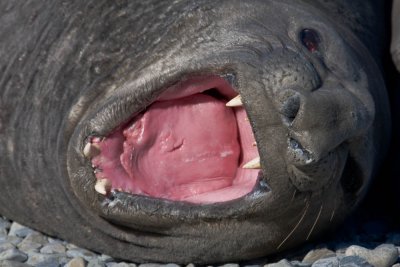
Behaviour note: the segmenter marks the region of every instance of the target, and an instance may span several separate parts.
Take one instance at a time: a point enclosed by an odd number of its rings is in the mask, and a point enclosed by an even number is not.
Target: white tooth
[[[253,147],[256,147],[257,145],[256,141],[255,143],[254,141],[252,144]]]
[[[247,169],[259,169],[261,168],[260,161],[260,157],[257,157],[244,164],[242,168]]]
[[[99,147],[98,144],[93,144],[89,142],[84,146],[83,153],[86,158],[92,158],[100,154],[100,152],[101,152]]]
[[[105,179],[100,179],[96,181],[95,188],[96,192],[100,193],[101,194],[105,195],[110,192],[111,188],[111,181],[107,179],[103,178]]]
[[[237,96],[236,97],[232,99],[228,102],[226,104],[227,107],[238,107],[243,106],[242,99],[241,101],[241,96],[239,95]]]

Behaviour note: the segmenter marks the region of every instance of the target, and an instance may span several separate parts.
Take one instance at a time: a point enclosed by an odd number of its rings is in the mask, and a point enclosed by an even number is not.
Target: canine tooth
[[[104,179],[100,179],[96,181],[95,188],[96,192],[100,193],[101,194],[105,195],[110,192],[111,188],[111,181],[105,178]]]
[[[243,106],[242,99],[241,101],[241,96],[239,95],[237,96],[236,97],[232,99],[228,102],[226,104],[227,107],[238,107]]]
[[[101,151],[100,150],[99,146],[97,144],[93,144],[89,142],[84,146],[83,153],[86,158],[92,158],[100,154]]]
[[[244,164],[242,168],[247,169],[259,169],[261,168],[260,161],[260,157],[257,157]]]
[[[256,147],[257,145],[256,141],[255,143],[254,141],[252,144],[253,147]]]

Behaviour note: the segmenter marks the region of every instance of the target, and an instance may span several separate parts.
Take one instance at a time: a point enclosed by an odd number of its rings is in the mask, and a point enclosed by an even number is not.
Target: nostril
[[[311,153],[311,152],[306,149],[296,140],[292,138],[288,139],[289,153],[290,154],[294,165],[301,165],[308,164],[314,161],[314,159]]]
[[[300,109],[300,97],[298,93],[296,93],[288,97],[283,101],[280,110],[281,115],[282,113],[283,119],[283,121],[290,126],[296,117]]]

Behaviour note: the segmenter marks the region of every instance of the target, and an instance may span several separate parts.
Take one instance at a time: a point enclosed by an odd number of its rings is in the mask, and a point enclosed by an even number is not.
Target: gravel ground
[[[326,237],[323,242],[311,243],[292,251],[274,258],[265,259],[244,263],[232,263],[215,266],[236,267],[242,266],[253,267],[263,266],[280,267],[296,266],[300,267],[345,266],[351,267],[362,266],[370,266],[385,267],[393,266],[400,267],[399,253],[400,249],[400,231],[394,231],[387,233],[388,229],[382,221],[370,221],[358,227],[350,226],[335,232],[334,237],[330,236]],[[38,232],[19,224],[0,217],[0,267],[27,267],[31,266],[46,267],[64,266],[69,267],[157,267],[159,266],[175,267],[180,266],[172,263],[163,265],[154,263],[142,264],[137,264],[119,261],[106,255],[100,255],[61,240],[46,236]],[[186,266],[194,267],[193,263]]]

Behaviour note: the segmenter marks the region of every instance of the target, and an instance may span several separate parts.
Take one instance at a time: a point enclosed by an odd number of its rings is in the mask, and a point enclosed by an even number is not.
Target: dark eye
[[[318,32],[312,29],[303,29],[300,33],[300,39],[303,45],[311,52],[315,52],[319,49],[320,39]]]

